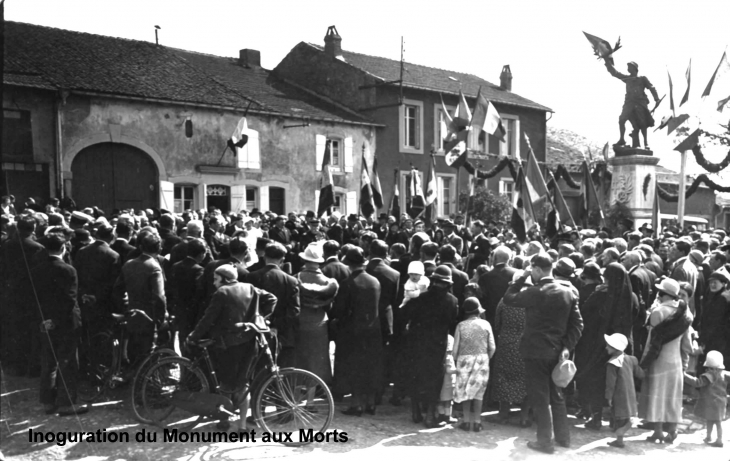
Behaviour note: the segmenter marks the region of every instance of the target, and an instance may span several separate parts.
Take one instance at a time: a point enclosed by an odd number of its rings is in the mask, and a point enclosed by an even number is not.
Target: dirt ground
[[[67,459],[96,461],[137,460],[143,461],[180,460],[190,461],[283,458],[307,460],[340,459],[346,454],[349,459],[385,460],[390,459],[454,459],[525,460],[551,457],[526,448],[526,441],[535,440],[535,429],[496,424],[495,412],[484,412],[483,417],[484,430],[479,433],[467,433],[451,425],[435,429],[428,429],[411,421],[408,401],[405,406],[395,407],[387,403],[378,407],[376,416],[355,417],[342,415],[339,411],[346,408],[348,402],[338,404],[338,410],[330,429],[347,432],[349,440],[344,443],[316,443],[297,448],[271,443],[163,443],[161,430],[137,423],[125,402],[118,400],[127,394],[127,388],[108,396],[108,401],[95,404],[89,413],[76,417],[45,416],[38,401],[38,379],[3,377],[2,382],[0,433],[0,448],[6,459],[29,460],[52,460]],[[643,456],[664,461],[693,459],[707,461],[730,460],[730,424],[726,421],[724,425],[726,448],[715,448],[704,445],[705,430],[701,423],[692,421],[691,408],[686,406],[683,431],[673,445],[654,445],[644,441],[651,431],[634,428],[627,435],[625,450],[609,447],[605,443],[613,439],[612,433],[605,423],[601,431],[594,432],[584,429],[583,421],[571,417],[572,448],[558,448],[552,459],[613,459]],[[36,431],[94,431],[105,428],[109,432],[129,432],[131,443],[79,443],[62,446],[46,443],[29,443],[29,429]],[[157,434],[157,442],[136,443],[133,435],[143,429]],[[513,417],[516,424],[519,416],[515,413]],[[197,430],[210,430],[212,425]]]

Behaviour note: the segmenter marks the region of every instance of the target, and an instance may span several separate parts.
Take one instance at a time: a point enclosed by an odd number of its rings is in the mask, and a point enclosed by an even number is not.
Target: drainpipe
[[[60,90],[54,103],[55,115],[55,140],[56,144],[55,167],[55,174],[57,185],[57,195],[59,199],[65,198],[65,186],[63,176],[62,153],[63,144],[62,143],[62,119],[63,121],[62,106],[66,104],[66,99],[68,96],[68,91]]]

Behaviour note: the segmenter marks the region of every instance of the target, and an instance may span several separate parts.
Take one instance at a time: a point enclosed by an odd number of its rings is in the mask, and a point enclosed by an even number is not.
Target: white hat
[[[307,246],[304,252],[299,254],[300,258],[306,261],[318,263],[324,263],[323,252],[323,246],[316,243],[312,243]]]
[[[705,361],[703,365],[705,367],[721,369],[725,369],[724,364],[724,358],[721,352],[713,350],[707,353]]]
[[[604,335],[605,342],[610,346],[619,351],[624,351],[628,344],[628,340],[625,335],[619,333],[615,333],[611,335]]]
[[[666,294],[676,299],[679,297],[679,293],[680,289],[679,284],[676,280],[669,278],[664,278],[660,284],[656,284],[655,286],[661,294]]]
[[[408,270],[408,274],[415,274],[424,275],[425,273],[425,269],[423,263],[420,261],[413,261],[409,263]]]

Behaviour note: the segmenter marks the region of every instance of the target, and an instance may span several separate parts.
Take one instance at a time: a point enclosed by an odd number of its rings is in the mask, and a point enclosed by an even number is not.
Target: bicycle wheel
[[[144,405],[142,397],[142,389],[143,379],[146,373],[150,370],[152,366],[158,363],[160,359],[168,357],[174,357],[178,355],[174,350],[165,348],[160,348],[149,355],[140,363],[136,370],[132,381],[131,390],[131,397],[130,401],[135,418],[142,423],[149,424],[153,424],[152,420],[148,418],[144,409]]]
[[[120,360],[115,356],[121,353],[119,349],[117,341],[110,332],[99,332],[89,338],[87,348],[84,355],[85,357],[81,364],[77,387],[78,398],[83,402],[88,403],[94,402],[104,391],[108,381],[116,368],[116,363]]]
[[[315,440],[311,437],[318,432],[324,433],[331,423],[334,413],[334,402],[329,389],[322,379],[309,371],[293,368],[289,368],[281,370],[267,379],[256,393],[253,405],[258,416],[257,421],[265,432],[290,432],[295,433],[294,438],[298,438],[302,428],[309,438],[296,442],[284,444],[295,446],[308,444]]]
[[[192,393],[209,393],[209,385],[206,377],[202,370],[196,365],[184,357],[167,357],[159,359],[158,363],[152,365],[144,376],[141,390],[144,412],[143,416],[160,427],[187,431],[195,427],[203,417],[199,414],[185,409],[178,405],[181,395]]]

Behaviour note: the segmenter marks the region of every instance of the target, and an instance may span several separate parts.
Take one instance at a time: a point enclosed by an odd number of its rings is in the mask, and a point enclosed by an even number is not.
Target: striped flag
[[[364,149],[363,149],[361,173],[361,184],[360,205],[360,209],[363,216],[367,217],[372,215],[375,210],[372,187],[364,154]]]
[[[382,189],[378,173],[377,166],[377,156],[374,156],[373,163],[372,174],[373,172],[372,181],[372,188],[374,205],[378,209],[382,208],[384,204],[383,199]]]
[[[582,167],[582,180],[580,192],[581,201],[580,216],[583,221],[584,228],[588,226],[588,221],[591,211],[597,209],[599,213],[599,224],[601,227],[605,226],[605,221],[604,214],[601,207],[595,187],[592,180],[587,162],[583,160]]]
[[[411,167],[411,171],[409,177],[409,190],[407,191],[408,205],[407,213],[413,218],[415,218],[422,213],[425,207],[425,200],[421,183],[420,175],[418,171],[415,167]]]
[[[393,195],[389,212],[390,215],[395,217],[397,222],[400,223],[400,213],[401,215],[400,207],[399,184],[399,171],[397,168],[394,172],[394,186]]]
[[[519,167],[518,175],[516,180],[512,203],[513,207],[511,222],[511,226],[514,231],[516,236],[519,241],[524,243],[527,239],[527,231],[535,224],[534,212],[532,206],[532,201],[527,187],[525,181],[522,167]]]
[[[428,175],[426,194],[424,198],[426,209],[425,217],[429,222],[433,220],[433,217],[437,215],[436,211],[437,203],[437,179],[435,169],[435,157],[432,153],[431,158],[431,162]]]
[[[320,191],[317,212],[317,216],[320,217],[324,214],[329,212],[330,208],[335,205],[332,173],[330,169],[331,159],[331,152],[330,147],[331,141],[327,139],[322,165],[322,173],[320,181]]]
[[[548,198],[549,194],[548,189],[529,141],[529,139],[525,133],[525,138],[528,148],[528,157],[525,177],[526,181],[526,185],[529,189],[533,206],[535,206]]]

